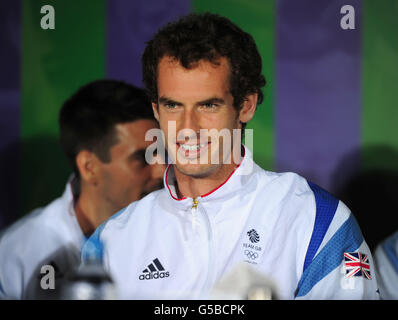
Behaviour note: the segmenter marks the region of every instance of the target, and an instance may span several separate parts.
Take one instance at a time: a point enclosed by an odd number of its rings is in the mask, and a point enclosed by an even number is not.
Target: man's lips
[[[198,149],[200,149],[208,145],[209,143],[210,142],[198,143],[190,143],[178,142],[176,143],[178,147],[183,149],[185,151],[194,151]]]
[[[211,142],[197,143],[190,143],[176,142],[177,148],[179,153],[183,155],[184,157],[189,158],[195,158],[201,154],[208,146]]]

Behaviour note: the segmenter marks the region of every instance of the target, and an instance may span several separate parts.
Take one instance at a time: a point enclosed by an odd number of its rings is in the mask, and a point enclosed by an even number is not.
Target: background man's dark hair
[[[99,80],[90,83],[82,87],[70,98],[65,102],[59,114],[60,140],[61,146],[77,177],[79,177],[79,172],[77,168],[75,160],[78,153],[82,150],[87,150],[95,153],[101,161],[107,163],[111,161],[110,152],[110,148],[118,142],[115,125],[143,119],[150,119],[156,121],[154,117],[150,102],[144,90],[120,81],[108,80]]]
[[[258,105],[263,101],[263,94],[261,89],[266,83],[265,78],[262,74],[262,61],[254,40],[251,35],[243,31],[228,19],[215,14],[207,13],[203,14],[191,14],[167,25],[161,29],[147,45],[142,58],[143,72],[143,81],[152,102],[157,103],[157,70],[160,59],[166,55],[176,59],[186,69],[194,68],[201,59],[216,64],[220,57],[227,57],[231,70],[229,87],[234,100],[234,106],[238,111],[248,94],[258,93]]]

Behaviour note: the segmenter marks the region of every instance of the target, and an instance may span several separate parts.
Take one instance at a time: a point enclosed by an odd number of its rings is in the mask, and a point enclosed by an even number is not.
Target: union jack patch
[[[366,278],[367,279],[371,280],[370,266],[369,262],[368,255],[364,254],[360,252],[356,252],[352,253],[344,253],[344,259],[346,271],[346,278],[350,278],[354,276],[362,276]]]

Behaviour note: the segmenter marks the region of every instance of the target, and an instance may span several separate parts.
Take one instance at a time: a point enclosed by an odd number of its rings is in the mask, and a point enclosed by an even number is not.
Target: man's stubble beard
[[[195,170],[191,170],[188,168],[184,168],[184,165],[180,165],[178,163],[174,164],[174,165],[176,169],[177,170],[182,174],[193,178],[202,179],[209,177],[212,173],[216,171],[218,167],[222,166],[222,164],[210,164],[205,170],[201,171],[199,167],[199,170],[195,172]]]

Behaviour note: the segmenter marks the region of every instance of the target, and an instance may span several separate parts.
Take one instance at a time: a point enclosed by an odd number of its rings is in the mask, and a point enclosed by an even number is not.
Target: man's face
[[[169,57],[164,57],[159,61],[157,82],[158,90],[158,104],[153,104],[154,113],[166,138],[166,145],[169,155],[176,164],[177,170],[186,175],[194,177],[207,177],[221,171],[223,167],[223,162],[231,153],[231,142],[228,147],[224,147],[224,139],[216,139],[211,131],[218,132],[222,129],[229,132],[232,141],[232,129],[241,128],[239,114],[233,106],[233,98],[229,89],[229,77],[230,67],[226,58],[220,58],[218,66],[206,61],[200,61],[196,67],[188,70],[182,67],[178,61],[173,60]],[[199,134],[202,129],[208,129],[209,134]],[[167,125],[175,121],[176,129]],[[213,160],[218,159],[218,163]]]
[[[148,130],[159,127],[155,121],[145,119],[123,124],[119,124],[115,126],[118,142],[110,148],[111,162],[100,164],[101,177],[100,181],[101,187],[101,195],[114,208],[115,212],[123,208],[132,202],[138,200],[147,194],[153,191],[163,187],[162,183],[163,173],[165,169],[165,165],[154,164],[149,166],[145,160],[145,148],[153,142],[145,140],[145,134]]]

